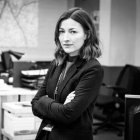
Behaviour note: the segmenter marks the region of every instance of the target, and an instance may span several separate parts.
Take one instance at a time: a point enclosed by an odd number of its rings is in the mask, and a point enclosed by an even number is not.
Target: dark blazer
[[[103,70],[101,65],[96,59],[92,59],[88,61],[78,58],[74,64],[68,70],[65,78],[61,84],[58,89],[58,93],[55,101],[54,98],[54,91],[60,74],[62,70],[63,65],[57,66],[53,63],[51,65],[42,86],[39,90],[35,96],[32,101],[32,108],[34,115],[38,116],[38,117],[43,119],[37,135],[36,140],[89,140],[93,140],[92,131],[93,112],[94,106],[95,101],[99,92],[100,86],[102,82],[103,76]],[[66,98],[71,91],[75,91],[75,97],[71,102],[64,105],[63,104]],[[41,129],[49,123],[55,125],[51,132],[45,131]]]

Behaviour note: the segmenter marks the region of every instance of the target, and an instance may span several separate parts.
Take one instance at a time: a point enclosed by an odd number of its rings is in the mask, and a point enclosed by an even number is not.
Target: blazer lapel
[[[84,61],[85,60],[81,59],[79,61],[79,59],[75,62],[76,63],[72,65],[67,72],[66,76],[62,82],[59,88],[58,89],[58,93],[60,93],[60,95],[68,82],[77,71]]]
[[[49,97],[54,98],[54,94],[56,87],[59,77],[59,76],[62,71],[63,65],[58,65],[60,66],[53,66],[49,75],[49,78],[47,84],[46,89],[49,95]]]
[[[77,67],[74,65],[72,65],[69,70],[68,70],[66,75],[64,79],[58,89],[58,92],[61,93],[65,86],[71,78],[76,72],[77,71]]]

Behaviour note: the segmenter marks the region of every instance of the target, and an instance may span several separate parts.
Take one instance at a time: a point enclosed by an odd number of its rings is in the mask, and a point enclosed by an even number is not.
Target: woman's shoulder
[[[102,68],[102,65],[101,64],[97,59],[93,58],[94,59],[90,59],[90,60],[86,62],[86,66],[89,67],[95,67]]]
[[[100,62],[96,59],[92,59],[88,61],[87,61],[84,66],[84,69],[87,71],[98,71],[99,73],[99,70],[102,74],[103,72],[104,71],[102,66]]]
[[[91,74],[95,75],[96,74],[102,77],[103,77],[104,73],[104,72],[103,68],[100,62],[96,59],[91,59],[87,61],[86,61],[80,70],[83,75],[88,73]]]

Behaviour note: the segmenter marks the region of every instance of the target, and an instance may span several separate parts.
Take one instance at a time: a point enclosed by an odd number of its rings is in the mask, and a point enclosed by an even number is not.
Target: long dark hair
[[[64,59],[67,55],[62,48],[59,39],[59,29],[61,25],[62,21],[63,21],[70,18],[81,24],[87,36],[86,40],[85,40],[84,44],[81,48],[79,52],[80,57],[84,59],[89,60],[92,58],[98,58],[101,54],[101,50],[99,46],[99,41],[96,32],[94,24],[90,16],[86,11],[81,8],[77,7],[73,8],[72,8],[62,14],[59,19],[56,25],[55,32],[55,41],[56,45],[55,56],[55,60],[57,64],[62,64],[62,63]]]

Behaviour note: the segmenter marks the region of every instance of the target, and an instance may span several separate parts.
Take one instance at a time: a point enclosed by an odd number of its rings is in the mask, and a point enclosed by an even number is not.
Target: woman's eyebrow
[[[72,30],[77,28],[72,27],[74,28],[69,28]]]
[[[76,30],[76,28],[72,27],[73,28],[69,28],[69,30]],[[60,30],[66,30],[62,27],[60,28],[58,29]]]

